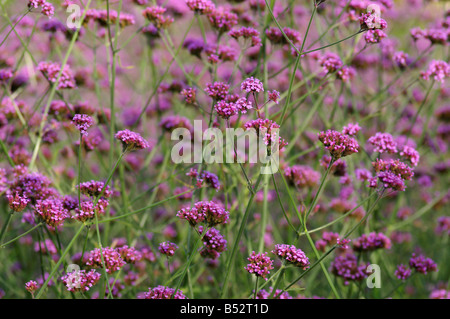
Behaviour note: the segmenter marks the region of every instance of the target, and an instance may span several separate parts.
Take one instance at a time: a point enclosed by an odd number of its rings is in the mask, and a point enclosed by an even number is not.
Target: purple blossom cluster
[[[168,242],[164,242],[160,243],[158,249],[160,253],[167,256],[167,257],[171,257],[174,256],[175,252],[179,247],[174,243],[170,242],[166,241]]]
[[[177,290],[175,293],[175,289],[160,285],[158,286],[153,288],[149,288],[149,291],[144,293],[143,298],[146,299],[187,299],[187,297],[183,294],[181,290]]]
[[[356,256],[348,252],[347,254],[336,257],[332,262],[330,267],[330,271],[335,275],[344,279],[344,284],[347,285],[352,281],[359,282],[366,278],[369,274],[366,268],[370,265],[367,263],[358,263],[358,260]]]
[[[378,249],[390,249],[392,246],[391,240],[387,236],[382,233],[371,232],[371,233],[362,235],[358,238],[353,241],[353,249],[356,251],[364,251],[362,252],[372,251]]]
[[[144,149],[150,147],[149,143],[139,134],[135,132],[125,129],[126,130],[119,131],[115,134],[115,138],[122,142],[124,152],[125,151],[131,151]]]
[[[101,249],[96,247],[94,250],[90,251],[87,257],[86,265],[90,266],[94,268],[103,268],[103,264],[102,260],[104,261],[105,271],[109,274],[113,273],[120,270],[126,263],[119,252],[115,249],[109,247],[105,247]]]
[[[229,212],[220,205],[212,201],[209,202],[205,201],[201,201],[194,204],[194,207],[190,208],[183,208],[178,212],[176,216],[180,218],[188,221],[190,225],[195,227],[198,224],[202,223],[206,223],[210,227],[222,224],[226,224],[229,219]]]
[[[54,83],[58,82],[56,87],[59,89],[72,89],[76,87],[75,79],[73,73],[67,64],[61,71],[61,65],[57,63],[49,62],[40,62],[37,67],[37,70],[41,72],[50,82]]]
[[[199,252],[202,257],[207,258],[214,260],[218,259],[220,257],[221,253],[227,250],[227,240],[222,236],[218,230],[214,228],[209,228],[205,233],[202,238],[203,245]],[[201,225],[199,232],[202,233],[204,229]]]
[[[75,114],[75,115],[72,120],[72,121],[79,131],[80,131],[81,135],[86,136],[88,135],[87,131],[94,123],[93,119],[91,116],[84,114]]]
[[[309,259],[306,255],[301,249],[297,248],[293,245],[277,244],[272,252],[276,255],[281,259],[286,260],[289,264],[293,264],[295,267],[299,267],[305,270],[309,267],[310,263]]]
[[[289,182],[299,188],[310,188],[318,184],[320,180],[321,174],[310,167],[305,165],[295,165],[291,167],[286,167],[284,170],[284,175]]]
[[[86,292],[90,290],[100,279],[101,275],[93,269],[88,272],[85,270],[76,270],[61,277],[61,279],[68,291],[73,292]]]
[[[250,274],[254,274],[255,276],[265,278],[263,279],[267,280],[267,276],[270,272],[271,269],[273,269],[273,261],[269,256],[268,258],[267,253],[258,253],[258,254],[253,251],[252,254],[246,259],[250,262],[249,263],[244,269],[248,271]]]
[[[337,131],[332,130],[328,130],[325,132],[323,131],[318,134],[319,140],[324,144],[325,148],[329,151],[334,160],[356,153],[358,153],[360,148],[358,143],[355,139],[348,135]]]

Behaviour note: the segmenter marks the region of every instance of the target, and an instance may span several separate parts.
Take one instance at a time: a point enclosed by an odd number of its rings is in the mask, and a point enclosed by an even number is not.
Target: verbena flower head
[[[343,64],[342,60],[340,58],[337,54],[330,52],[325,54],[319,59],[319,63],[323,68],[326,73],[333,73],[342,68]]]
[[[447,62],[440,60],[434,60],[430,62],[430,63],[427,70],[421,72],[421,76],[424,80],[428,80],[431,78],[436,81],[444,84],[444,80],[450,76],[450,66]]]
[[[211,227],[203,236],[202,240],[203,246],[199,252],[201,256],[205,258],[209,258],[215,260],[219,258],[221,253],[227,250],[227,242],[217,229]],[[199,229],[201,234],[203,231],[203,227]]]
[[[405,280],[409,278],[411,275],[411,269],[406,267],[405,265],[401,264],[397,266],[397,268],[394,273],[397,278],[401,280]]]
[[[181,209],[177,214],[178,218],[185,219],[193,226],[194,226],[200,223],[205,222],[211,227],[220,224],[226,224],[229,219],[229,212],[219,205],[212,201],[209,202],[205,201],[202,201],[195,203],[194,207],[189,209],[185,208]]]
[[[128,245],[124,245],[124,246],[119,247],[116,249],[119,253],[124,261],[128,264],[134,264],[139,261],[143,258],[142,253],[135,248],[133,247],[129,247]]]
[[[215,9],[210,13],[208,14],[208,18],[211,25],[214,28],[220,32],[226,32],[230,30],[234,26],[238,23],[238,16],[234,13],[222,7],[220,7]]]
[[[386,236],[382,233],[371,232],[370,234],[364,234],[358,238],[353,241],[353,249],[356,251],[372,251],[378,249],[390,249],[392,246],[391,240]]]
[[[368,12],[366,13],[361,15],[359,19],[360,23],[361,30],[366,30],[383,29],[387,28],[387,22],[383,19],[373,12]]]
[[[409,266],[417,272],[424,274],[426,274],[429,272],[436,272],[437,270],[437,266],[435,262],[430,258],[423,256],[425,255],[421,255],[417,256],[414,252],[412,256],[409,261]]]
[[[249,77],[251,78],[248,78],[241,83],[241,90],[249,93],[253,92],[256,93],[263,92],[264,90],[263,84],[260,80],[253,77]]]
[[[387,133],[384,133],[378,132],[373,136],[371,136],[368,140],[368,142],[374,146],[375,146],[374,151],[375,152],[385,153],[389,153],[393,154],[398,152],[397,148],[397,144],[391,134]]]
[[[88,272],[85,270],[75,270],[61,277],[61,279],[69,292],[85,292],[90,290],[90,288],[94,286],[100,279],[101,275],[93,269]]]
[[[40,62],[38,65],[37,70],[43,73],[45,77],[47,77],[50,82],[56,83],[59,74],[61,69],[61,65],[57,63],[49,62]],[[61,75],[57,84],[57,89],[72,89],[76,87],[76,83],[73,74],[68,65],[65,65],[64,69],[62,70]]]
[[[280,126],[275,122],[271,120],[267,119],[263,119],[259,118],[260,119],[250,121],[244,124],[244,128],[248,130],[251,129],[255,129],[257,136],[263,139],[264,144],[270,147],[275,143],[278,143],[278,148],[281,149],[288,144],[284,139],[279,136],[279,132]]]
[[[75,115],[72,120],[72,121],[80,132],[82,136],[83,135],[86,136],[88,135],[87,130],[90,127],[94,124],[94,121],[92,117],[88,115],[84,114],[75,114]]]
[[[17,192],[13,193],[15,194],[7,193],[6,195],[6,199],[7,197],[9,203],[9,207],[15,212],[19,212],[23,211],[31,200],[27,198],[22,196]]]
[[[215,4],[212,2],[208,0],[186,0],[186,3],[190,10],[194,11],[195,13],[202,14],[208,14],[212,12],[215,8]]]
[[[146,18],[151,22],[152,22],[157,29],[163,29],[169,27],[173,22],[174,21],[172,17],[168,16],[164,16],[164,14],[167,10],[168,9],[158,6],[155,6],[151,7],[147,7],[147,8],[143,10],[142,15]]]
[[[179,248],[175,243],[169,242],[162,242],[164,243],[160,243],[158,249],[160,253],[169,257],[172,257],[175,253],[175,251]]]
[[[352,136],[355,136],[361,129],[361,128],[358,123],[349,123],[348,125],[343,127],[342,133],[345,134]]]
[[[37,215],[48,225],[55,228],[63,224],[66,219],[70,217],[68,210],[64,208],[63,203],[60,199],[54,198],[48,198],[50,199],[39,200],[36,202],[35,209]]]
[[[288,263],[292,264],[296,267],[299,267],[305,270],[309,267],[310,263],[309,259],[302,250],[297,248],[293,245],[277,244],[272,252],[276,255],[281,259],[285,259]]]
[[[31,280],[25,284],[25,287],[27,291],[33,295],[35,291],[36,292],[39,288],[39,287],[36,281]]]
[[[80,189],[81,194],[91,197],[95,198],[99,196],[100,196],[101,193],[103,197],[108,198],[112,195],[112,191],[110,186],[108,185],[105,186],[105,183],[101,181],[96,181],[93,180],[81,183],[76,187]]]
[[[149,291],[144,294],[144,299],[187,299],[187,297],[183,294],[181,290],[179,290],[175,292],[175,289],[160,285],[154,288],[149,288]]]
[[[218,115],[219,116],[224,119],[228,119],[232,116],[236,115],[238,112],[238,110],[235,103],[229,103],[224,100],[219,100],[214,106],[215,109]]]
[[[417,166],[419,162],[420,158],[419,152],[415,149],[414,148],[407,145],[406,145],[400,150],[399,155],[405,158],[410,161],[410,162],[413,166]]]
[[[258,292],[256,296],[256,299],[269,299],[270,295],[271,296],[273,289],[273,287],[271,287],[270,286],[269,291],[267,291],[264,289],[260,289]],[[289,293],[280,289],[277,289],[273,295],[273,298],[276,299],[293,299],[289,294]]]
[[[215,82],[212,84],[207,84],[206,88],[205,89],[206,93],[211,97],[217,100],[224,100],[227,96],[230,88],[229,84],[222,82]]]
[[[366,42],[371,44],[380,43],[382,39],[386,38],[387,36],[387,34],[381,30],[377,29],[375,30],[368,30],[365,35],[364,38]]]
[[[267,255],[267,253],[259,253],[257,254],[253,251],[251,255],[246,259],[250,262],[249,263],[244,269],[248,271],[251,274],[253,274],[257,276],[257,277],[261,277],[267,280],[267,276],[270,272],[271,269],[273,269],[273,260],[270,259]]]
[[[321,131],[318,135],[319,139],[324,145],[334,159],[337,159],[359,152],[359,145],[355,139],[346,134],[341,133],[337,131],[332,130],[328,130],[325,132]]]
[[[196,103],[196,89],[194,88],[186,88],[181,91],[181,95],[183,95],[187,104],[192,105]]]
[[[277,104],[279,104],[279,100],[281,96],[279,92],[275,90],[268,92],[268,96],[269,100]]]
[[[109,274],[113,273],[120,270],[126,263],[123,259],[118,251],[109,247],[104,247],[101,251],[98,247],[91,251],[87,257],[86,265],[96,268],[103,268],[102,263],[102,255],[103,253],[103,258],[105,265],[105,271]]]
[[[133,132],[127,129],[120,131],[115,134],[115,138],[121,141],[123,146],[123,150],[126,151],[131,151],[143,149],[147,148],[150,146],[148,142],[139,134],[135,132]]]
[[[296,186],[300,188],[308,187],[312,187],[318,184],[321,174],[313,169],[309,166],[303,165],[295,165],[291,167],[286,167],[284,171],[284,175],[291,184]]]
[[[337,256],[331,264],[330,271],[335,275],[344,279],[344,284],[348,285],[350,281],[361,281],[368,276],[367,268],[369,264],[363,263],[358,263],[357,257],[355,255],[348,253],[348,254]]]

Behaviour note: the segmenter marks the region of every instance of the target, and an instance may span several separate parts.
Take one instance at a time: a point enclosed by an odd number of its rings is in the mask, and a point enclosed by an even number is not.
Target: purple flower
[[[286,167],[284,171],[284,175],[291,184],[296,186],[300,188],[308,187],[312,187],[318,184],[321,174],[310,167],[305,165],[295,165],[291,167]]]
[[[431,61],[427,70],[421,72],[421,77],[425,80],[429,80],[431,76],[435,81],[441,82],[439,83],[444,83],[445,78],[449,77],[450,75],[450,65],[444,61],[438,60],[434,60],[432,61]]]
[[[227,97],[230,86],[228,84],[221,82],[215,82],[212,84],[207,84],[206,88],[205,89],[206,93],[211,97],[217,100],[223,100]]]
[[[64,208],[63,203],[61,200],[54,198],[48,198],[50,199],[38,200],[35,206],[36,214],[48,225],[55,228],[63,224],[65,220],[70,217],[68,210]]]
[[[115,134],[115,138],[121,141],[123,146],[123,150],[126,151],[131,151],[143,149],[150,147],[149,143],[140,135],[127,129],[120,131]]]
[[[122,258],[118,251],[109,247],[104,247],[106,248],[102,248],[102,252],[98,247],[91,251],[87,257],[86,265],[91,266],[95,268],[102,268],[102,254],[103,256],[104,263],[106,272],[109,274],[113,273],[121,269],[126,263]]]
[[[257,276],[257,277],[261,277],[267,280],[266,276],[269,274],[271,269],[273,269],[273,260],[270,259],[267,255],[267,253],[259,253],[257,254],[253,251],[251,255],[247,259],[250,263],[243,269],[247,270],[250,274],[253,274]]]
[[[276,255],[281,259],[285,259],[288,263],[292,264],[296,267],[299,267],[305,270],[309,267],[310,263],[309,259],[302,250],[297,248],[293,245],[277,244],[272,252]]]
[[[238,23],[238,16],[234,13],[222,7],[220,7],[215,9],[210,13],[208,14],[208,18],[210,23],[212,27],[216,29],[220,32],[226,32],[230,30],[234,26]]]
[[[158,249],[160,253],[165,255],[169,257],[173,256],[175,252],[179,247],[174,243],[170,242],[162,242],[164,243],[160,243]]]
[[[391,240],[383,234],[379,233],[372,232],[369,234],[364,234],[360,237],[353,241],[353,249],[356,251],[372,251],[378,249],[390,249],[392,245]]]
[[[260,80],[253,77],[250,77],[241,83],[241,90],[249,93],[252,92],[257,93],[265,91],[262,83]]]
[[[214,3],[208,0],[186,0],[186,3],[190,10],[200,14],[208,14],[212,12],[215,8],[215,7]]]
[[[268,96],[269,100],[277,104],[279,104],[279,100],[281,96],[279,92],[275,90],[268,92]]]
[[[337,131],[332,130],[328,130],[325,132],[321,131],[318,135],[320,141],[324,144],[325,148],[329,150],[331,155],[335,159],[337,159],[359,152],[359,145],[355,139],[346,134],[341,133]]]
[[[61,278],[68,291],[73,292],[85,292],[90,290],[90,288],[94,286],[100,279],[101,275],[93,269],[88,272],[85,270],[75,270],[72,272],[68,273]]]
[[[143,298],[146,299],[187,299],[187,297],[183,294],[181,290],[179,290],[175,292],[175,289],[159,285],[160,286],[158,286],[154,288],[149,288],[148,292],[144,293]]]
[[[435,262],[430,258],[423,256],[425,255],[421,255],[417,256],[414,252],[409,262],[409,266],[416,271],[423,274],[427,274],[429,272],[436,272],[437,270],[437,266]]]
[[[87,130],[90,127],[94,124],[94,122],[91,116],[84,114],[75,114],[75,115],[72,120],[72,121],[83,136],[87,136],[88,135]]]
[[[363,263],[359,264],[356,256],[352,254],[346,254],[341,256],[337,256],[331,264],[330,269],[333,274],[340,277],[344,278],[344,284],[347,285],[349,284],[349,281],[361,281],[368,276],[367,267],[370,265],[367,263]]]
[[[227,250],[227,242],[217,229],[211,227],[205,234],[202,239],[203,243],[203,246],[199,252],[201,256],[205,258],[209,258],[214,260],[219,258],[221,253]],[[200,232],[203,233],[203,227],[200,227]]]
[[[397,266],[397,268],[394,273],[397,278],[401,280],[405,280],[409,278],[411,275],[411,269],[407,268],[405,265],[401,264]]]
[[[37,70],[43,73],[46,78],[51,82],[54,83],[56,82],[61,69],[61,65],[57,63],[49,62],[40,62],[38,65]],[[73,74],[68,65],[65,66],[61,73],[57,86],[58,89],[71,89],[76,87],[75,80]]]
[[[377,132],[376,134],[368,139],[368,142],[375,146],[374,151],[375,152],[386,153],[384,152],[391,153],[396,153],[398,152],[397,147],[397,145],[393,138],[391,134],[387,133],[385,133]]]

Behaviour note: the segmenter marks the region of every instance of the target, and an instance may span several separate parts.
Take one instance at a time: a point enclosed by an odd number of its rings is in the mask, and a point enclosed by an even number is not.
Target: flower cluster
[[[53,17],[55,10],[53,5],[45,0],[29,0],[28,5],[29,8],[36,8],[41,7],[41,13],[46,16],[50,18]]]
[[[361,281],[369,275],[367,268],[369,264],[363,263],[358,264],[358,260],[356,256],[352,254],[348,253],[348,254],[337,256],[331,264],[330,269],[333,274],[344,279],[344,284],[348,285],[350,281]]]
[[[203,246],[199,252],[201,256],[205,258],[209,258],[215,260],[219,258],[222,252],[226,251],[227,247],[227,242],[217,229],[213,228],[208,229],[202,238]],[[203,233],[203,228],[204,227],[200,226],[200,233]]]
[[[190,10],[194,11],[195,13],[202,14],[210,14],[215,8],[215,7],[214,3],[209,0],[186,0],[186,3]]]
[[[163,29],[169,27],[173,22],[174,21],[172,17],[168,16],[164,16],[164,14],[167,10],[168,9],[158,6],[154,6],[152,7],[147,7],[147,8],[143,10],[142,15],[151,22],[152,22],[157,29]]]
[[[55,83],[58,81],[57,86],[58,89],[72,89],[76,87],[76,83],[73,74],[68,65],[65,65],[61,71],[61,65],[57,63],[49,62],[40,62],[37,67],[37,70],[41,72],[50,82]]]
[[[325,132],[321,132],[318,134],[319,140],[323,143],[325,147],[330,153],[333,159],[338,159],[342,157],[348,156],[354,153],[358,153],[360,148],[358,142],[353,138],[347,134],[332,130],[328,130]]]
[[[215,226],[221,224],[227,224],[229,217],[229,212],[219,205],[212,201],[208,202],[204,201],[199,202],[195,203],[194,207],[188,209],[184,208],[179,211],[176,216],[180,218],[189,221],[190,225],[195,226],[200,223],[205,222],[209,227]]]
[[[80,131],[81,135],[86,136],[88,135],[87,130],[90,127],[94,124],[93,118],[91,116],[84,114],[75,114],[75,115],[72,120],[72,121],[79,131]]]
[[[133,247],[129,247],[128,245],[124,245],[124,246],[119,247],[116,249],[124,261],[128,264],[134,264],[142,259],[143,257],[142,253],[135,248]]]
[[[435,81],[442,83],[444,83],[444,80],[450,76],[450,66],[447,62],[440,60],[434,60],[430,62],[430,63],[427,70],[421,72],[421,76],[424,80],[428,80],[431,78]]]
[[[391,240],[386,236],[382,233],[371,232],[370,234],[364,234],[359,237],[353,241],[353,249],[356,251],[372,251],[378,249],[390,249],[392,245]]]
[[[299,267],[305,270],[309,267],[310,263],[309,259],[302,250],[297,248],[293,245],[277,244],[272,252],[276,255],[281,259],[285,259],[288,263],[292,264],[296,267]]]
[[[169,257],[172,257],[175,253],[175,251],[179,248],[175,243],[169,242],[162,242],[161,244],[160,242],[158,249],[160,253]]]
[[[68,273],[61,278],[68,291],[73,292],[85,292],[90,290],[90,288],[94,286],[100,279],[101,275],[93,269],[88,272],[84,270],[75,270],[72,272]]]
[[[320,179],[321,174],[310,167],[305,165],[295,165],[291,167],[286,167],[284,170],[284,175],[289,182],[293,185],[300,188],[311,187],[317,185]]]
[[[135,25],[135,19],[133,15],[124,12],[120,12],[120,14],[116,11],[111,9],[107,10],[90,9],[85,12],[84,24],[88,24],[91,20],[97,22],[100,26],[105,27],[109,25],[116,25],[117,21],[120,27],[123,28],[127,26]]]
[[[143,299],[187,299],[187,297],[183,294],[181,290],[177,290],[175,293],[175,289],[159,285],[160,286],[158,286],[154,288],[149,288],[149,291],[144,293]]]
[[[86,265],[96,268],[103,268],[102,258],[105,266],[105,271],[109,274],[113,273],[120,270],[126,263],[121,256],[119,252],[115,249],[108,247],[101,248],[103,249],[96,248],[89,253],[87,257]]]
[[[131,151],[143,149],[150,147],[149,143],[139,134],[135,132],[133,132],[127,129],[120,131],[115,134],[115,138],[122,142],[123,150],[126,151]]]
[[[56,198],[49,198],[42,200],[38,200],[35,205],[35,210],[37,215],[48,225],[55,228],[63,224],[66,219],[70,217],[68,210],[64,208],[63,203],[60,199]]]
[[[253,274],[257,276],[257,277],[261,277],[267,280],[267,276],[270,272],[271,269],[273,269],[273,260],[270,259],[267,255],[267,253],[259,253],[257,254],[253,251],[251,255],[247,259],[250,263],[243,269],[247,270],[250,274]]]

